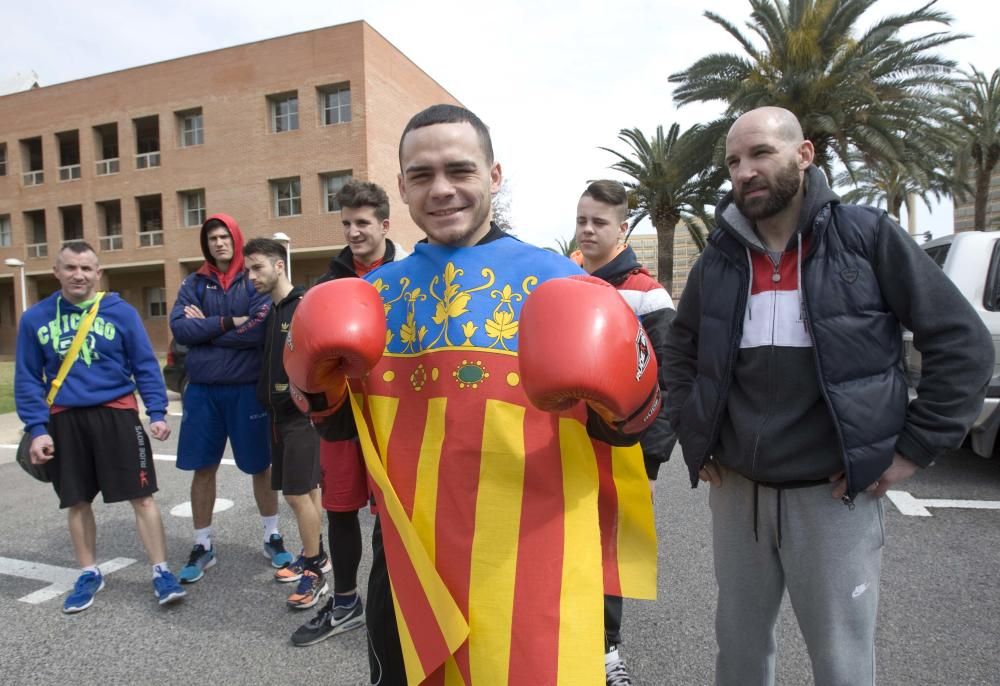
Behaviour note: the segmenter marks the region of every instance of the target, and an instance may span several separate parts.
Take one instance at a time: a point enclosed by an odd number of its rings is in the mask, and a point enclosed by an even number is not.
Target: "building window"
[[[7,165],[6,144],[0,144],[0,176],[6,176],[7,172]]]
[[[28,258],[43,258],[48,255],[47,246],[47,238],[45,214],[45,210],[36,210],[23,212],[27,240],[26,249]]]
[[[318,88],[321,118],[320,119],[324,126],[351,122],[351,96],[349,84],[340,84]]]
[[[22,180],[24,186],[30,186],[39,185],[44,182],[43,159],[43,150],[41,136],[29,139],[23,139],[21,143],[22,161],[23,159]]]
[[[299,177],[271,181],[274,211],[276,217],[296,216],[301,214],[301,185]]]
[[[201,108],[189,110],[177,113],[180,135],[180,147],[190,147],[204,144],[203,121],[203,114]]]
[[[0,247],[10,247],[12,244],[12,238],[10,216],[8,215],[2,215],[0,218]]]
[[[98,176],[118,173],[119,169],[118,135],[116,122],[93,127],[95,150],[97,156],[96,165],[96,172]]]
[[[135,132],[136,154],[136,169],[144,169],[160,166],[160,147],[158,115],[153,115],[148,117],[138,118],[133,120]]]
[[[79,205],[59,207],[61,218],[63,234],[63,245],[75,242],[82,241],[84,237],[83,233],[82,206]]]
[[[147,306],[147,316],[150,318],[158,318],[167,316],[167,304],[166,289],[162,287],[149,287],[145,289],[145,298]]]
[[[151,247],[163,245],[162,214],[162,204],[160,195],[136,197],[139,220],[139,247]]]
[[[98,217],[100,229],[99,243],[101,251],[123,250],[123,243],[121,213],[121,202],[117,200],[97,202]]]
[[[278,133],[299,129],[298,102],[297,92],[269,96],[268,100],[270,109],[271,127],[272,132]]]
[[[79,135],[78,131],[74,130],[56,134],[59,151],[59,181],[66,181],[79,180],[81,177],[80,154]]]
[[[186,227],[199,227],[205,222],[206,216],[205,189],[196,189],[198,190],[185,191],[179,192],[180,200],[180,206],[182,215],[181,220],[182,225]]]
[[[351,171],[337,172],[320,175],[322,195],[324,199],[324,211],[329,212],[339,212],[341,208],[336,198],[337,192],[351,179]]]

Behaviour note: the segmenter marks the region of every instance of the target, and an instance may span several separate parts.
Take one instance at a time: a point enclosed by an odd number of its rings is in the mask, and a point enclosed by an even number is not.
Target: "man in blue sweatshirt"
[[[216,475],[228,438],[239,470],[252,476],[254,496],[263,521],[263,549],[276,569],[291,563],[294,557],[285,550],[278,528],[278,503],[270,482],[270,429],[267,414],[256,398],[256,384],[262,369],[263,324],[271,304],[268,295],[256,293],[245,272],[242,234],[234,218],[220,213],[209,216],[201,228],[201,247],[206,260],[200,268],[183,280],[170,315],[170,327],[175,339],[189,348],[185,362],[189,380],[183,399],[184,409],[179,438],[177,468],[193,471],[191,501],[194,530],[194,544],[187,564],[180,572],[181,583],[194,583],[203,577],[204,570],[216,564],[216,552],[212,542],[212,516],[216,495]]]
[[[96,564],[96,525],[91,503],[99,491],[107,504],[129,500],[134,509],[139,536],[153,566],[153,589],[160,605],[174,602],[186,595],[166,564],[165,536],[159,510],[152,497],[157,488],[151,445],[138,415],[135,394],[137,387],[150,419],[150,433],[161,442],[171,434],[166,420],[166,391],[158,364],[138,312],[113,292],[95,302],[101,271],[96,253],[86,242],[73,242],[60,249],[53,271],[62,288],[27,310],[20,321],[16,350],[15,391],[16,410],[32,440],[30,448],[32,463],[44,465],[60,501],[60,507],[67,510],[70,536],[82,572],[62,608],[67,614],[86,610],[106,583]],[[46,397],[86,313],[96,306],[97,314],[76,359],[49,408]]]

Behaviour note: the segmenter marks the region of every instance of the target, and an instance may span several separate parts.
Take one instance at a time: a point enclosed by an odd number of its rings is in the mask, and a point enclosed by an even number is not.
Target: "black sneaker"
[[[347,605],[336,605],[334,598],[329,598],[314,618],[311,619],[295,631],[291,638],[293,645],[300,647],[310,646],[332,636],[361,627],[364,623],[364,617],[363,604],[359,595],[355,595],[353,604]]]

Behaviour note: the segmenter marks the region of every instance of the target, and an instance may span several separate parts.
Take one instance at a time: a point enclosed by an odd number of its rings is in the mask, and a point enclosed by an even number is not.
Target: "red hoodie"
[[[201,248],[206,261],[196,272],[207,276],[214,275],[222,287],[226,292],[235,279],[243,272],[245,267],[243,251],[244,243],[244,238],[235,219],[228,215],[221,213],[217,213],[208,217],[202,226],[200,238]],[[206,226],[214,220],[219,220],[225,225],[233,241],[233,257],[225,273],[217,267],[208,247]]]

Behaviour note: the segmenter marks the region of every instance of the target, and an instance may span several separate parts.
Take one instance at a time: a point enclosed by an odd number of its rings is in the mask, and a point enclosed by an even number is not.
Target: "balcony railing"
[[[156,230],[154,231],[140,231],[138,234],[140,247],[146,247],[163,246],[163,230]]]
[[[42,258],[47,257],[48,253],[47,247],[47,243],[26,244],[27,256],[30,258]]]
[[[79,164],[59,166],[59,181],[66,181],[77,180],[81,178],[81,167]]]
[[[43,170],[36,170],[23,173],[23,185],[28,186],[41,185],[44,181],[44,174]]]
[[[114,174],[119,172],[119,158],[107,158],[109,159],[99,160],[96,163],[96,175],[105,175]]]
[[[99,243],[101,251],[114,251],[123,249],[123,236],[119,235],[111,235],[109,236],[103,236],[99,237]]]
[[[136,155],[136,165],[137,169],[142,169],[160,166],[160,151],[153,151],[155,152],[144,153]]]

